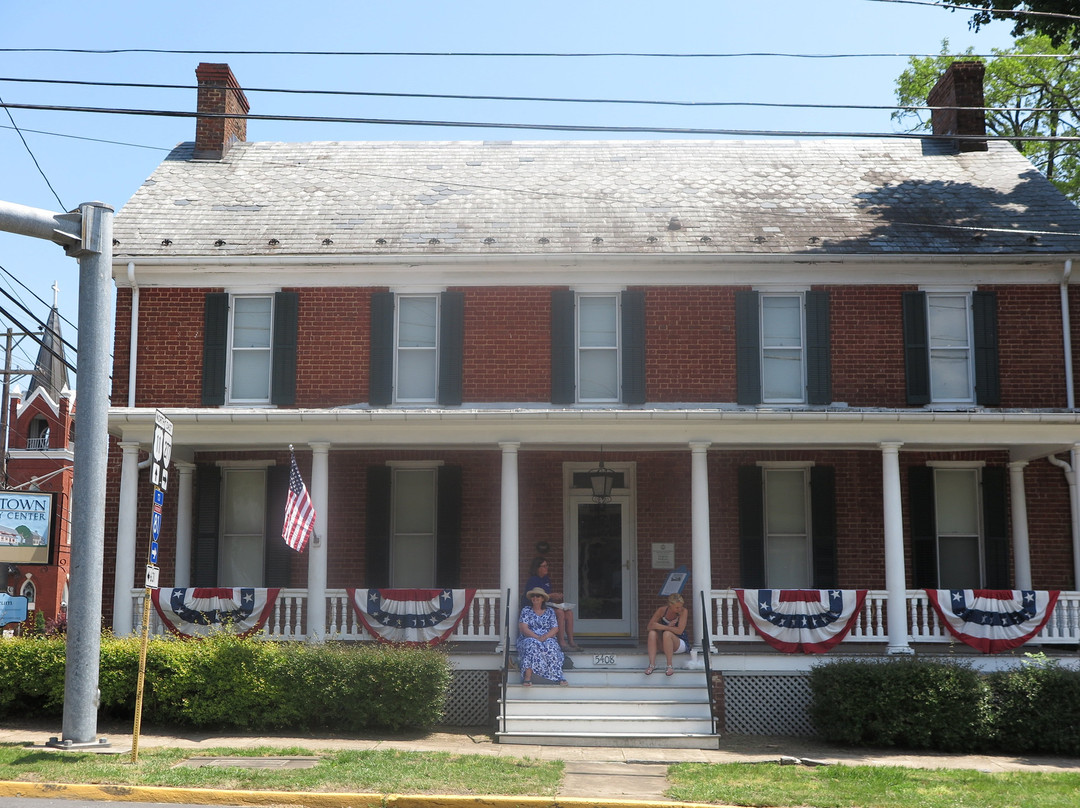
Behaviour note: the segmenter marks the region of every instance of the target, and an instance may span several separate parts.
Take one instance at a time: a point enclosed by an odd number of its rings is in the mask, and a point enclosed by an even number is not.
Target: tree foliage
[[[975,31],[995,19],[1013,21],[1013,37],[1019,37],[1029,34],[1047,35],[1055,46],[1068,44],[1075,48],[1080,46],[1080,20],[1068,17],[1080,17],[1080,0],[974,0],[963,5],[984,8],[973,16],[970,25]],[[1045,16],[1041,15],[1062,15],[1066,16]]]
[[[896,80],[896,95],[899,108],[892,117],[913,131],[930,130],[930,112],[924,109],[930,90],[952,62],[963,59],[983,61],[986,65],[984,88],[987,132],[1005,138],[1076,136],[1080,118],[1080,59],[1029,55],[1034,54],[1071,54],[1067,46],[1054,46],[1046,35],[1029,35],[1016,40],[1013,49],[993,51],[995,58],[987,60],[971,54],[950,55],[948,39],[943,41],[941,54],[933,57],[912,57],[908,67]],[[1016,140],[1014,144],[1043,174],[1074,202],[1080,202],[1080,143],[1044,140],[1024,141]],[[1007,58],[1028,54],[1025,58]]]

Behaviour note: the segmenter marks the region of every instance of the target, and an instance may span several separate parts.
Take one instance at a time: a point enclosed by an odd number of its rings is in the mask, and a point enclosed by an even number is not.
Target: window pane
[[[265,297],[252,298],[236,297],[232,301],[234,307],[233,320],[233,348],[269,348],[271,344],[271,298]]]
[[[398,346],[403,348],[408,347],[427,347],[432,348],[436,346],[437,298],[425,298],[399,297],[398,301],[399,311],[398,336]]]
[[[617,401],[619,397],[618,384],[618,352],[614,350],[589,350],[580,352],[579,367],[579,400],[586,401],[592,400]]]
[[[940,587],[951,589],[974,589],[982,587],[979,566],[979,541],[977,536],[959,537],[940,537],[939,544]]]
[[[766,347],[802,347],[801,311],[801,299],[797,297],[762,296],[761,300],[762,318],[762,344]]]
[[[435,512],[434,491],[435,471],[431,469],[396,469],[394,476],[394,529],[396,534],[411,533],[433,533],[435,528]]]
[[[810,584],[810,572],[807,548],[807,538],[803,536],[784,536],[782,537],[768,537],[766,555],[767,575],[767,585],[771,588],[807,588]]]
[[[778,350],[764,350],[762,358],[762,373],[763,379],[762,396],[764,401],[803,401],[802,351]]]
[[[232,386],[230,390],[230,400],[246,400],[265,401],[269,400],[270,371],[270,352],[261,350],[233,351],[232,372]]]
[[[262,536],[227,536],[223,536],[219,576],[219,584],[226,587],[249,586],[259,587],[263,585],[263,556],[264,540]]]
[[[935,469],[935,505],[938,535],[979,535],[977,478],[977,471],[973,469],[951,470]]]
[[[931,384],[932,394],[935,401],[955,400],[968,401],[972,399],[972,387],[970,379],[970,366],[968,351],[945,350],[937,351],[932,350],[930,358]]]
[[[437,355],[435,350],[427,349],[411,349],[398,352],[397,400],[402,401],[436,401],[436,373]]]
[[[806,534],[806,496],[805,471],[799,470],[766,470],[766,532],[771,535],[776,534]]]
[[[579,320],[579,347],[617,347],[617,320],[616,297],[586,297],[578,298]]]
[[[931,347],[968,347],[968,304],[966,295],[928,295],[928,328]]]
[[[430,588],[434,586],[435,576],[435,565],[434,536],[400,536],[395,538],[392,561],[392,577],[391,586],[399,588]]]

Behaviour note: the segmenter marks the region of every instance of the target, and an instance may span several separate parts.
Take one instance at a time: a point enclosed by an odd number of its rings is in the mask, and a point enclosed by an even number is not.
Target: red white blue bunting
[[[179,636],[190,638],[204,637],[216,632],[227,630],[242,636],[248,636],[260,630],[272,612],[279,592],[279,588],[164,588],[151,590],[152,603],[163,623],[169,631]]]
[[[962,642],[987,654],[1011,649],[1023,645],[1040,632],[1049,619],[1061,591],[1005,590],[968,590],[926,589],[926,593],[934,609],[949,632]]]
[[[824,653],[843,640],[856,621],[864,603],[868,590],[809,590],[735,589],[736,594],[746,618],[766,643],[779,650],[788,653]]]
[[[360,589],[348,588],[347,592],[350,604],[361,622],[370,633],[382,642],[416,645],[433,645],[443,642],[455,629],[466,613],[475,595],[475,589]]]

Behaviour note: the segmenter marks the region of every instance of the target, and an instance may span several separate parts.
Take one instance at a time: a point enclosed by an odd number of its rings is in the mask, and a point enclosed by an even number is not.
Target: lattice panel
[[[487,670],[454,670],[448,694],[442,724],[450,726],[484,726],[489,724],[489,697],[488,688],[489,678]]]
[[[809,715],[812,695],[808,676],[796,674],[724,674],[725,715],[727,732],[736,734],[810,736],[817,734]]]

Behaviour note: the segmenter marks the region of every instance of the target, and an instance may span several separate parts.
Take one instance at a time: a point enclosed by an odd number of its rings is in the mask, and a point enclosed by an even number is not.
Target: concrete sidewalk
[[[288,735],[226,734],[144,728],[139,741],[139,749],[165,746],[190,750],[194,755],[211,748],[255,746],[312,750],[356,749],[363,750],[388,748],[408,750],[508,756],[546,760],[563,760],[567,769],[558,798],[603,799],[606,806],[621,802],[665,801],[666,766],[678,762],[728,763],[733,762],[779,762],[816,764],[881,765],[923,768],[971,769],[984,772],[1025,771],[1080,772],[1080,758],[905,752],[892,750],[841,748],[808,738],[722,735],[717,750],[542,746],[518,744],[496,744],[486,732],[468,730],[361,737],[332,734],[316,735]],[[0,742],[43,747],[49,738],[60,734],[58,727],[49,729],[38,726],[0,728]],[[131,727],[99,726],[99,736],[111,742],[107,752],[129,754],[132,746]]]

